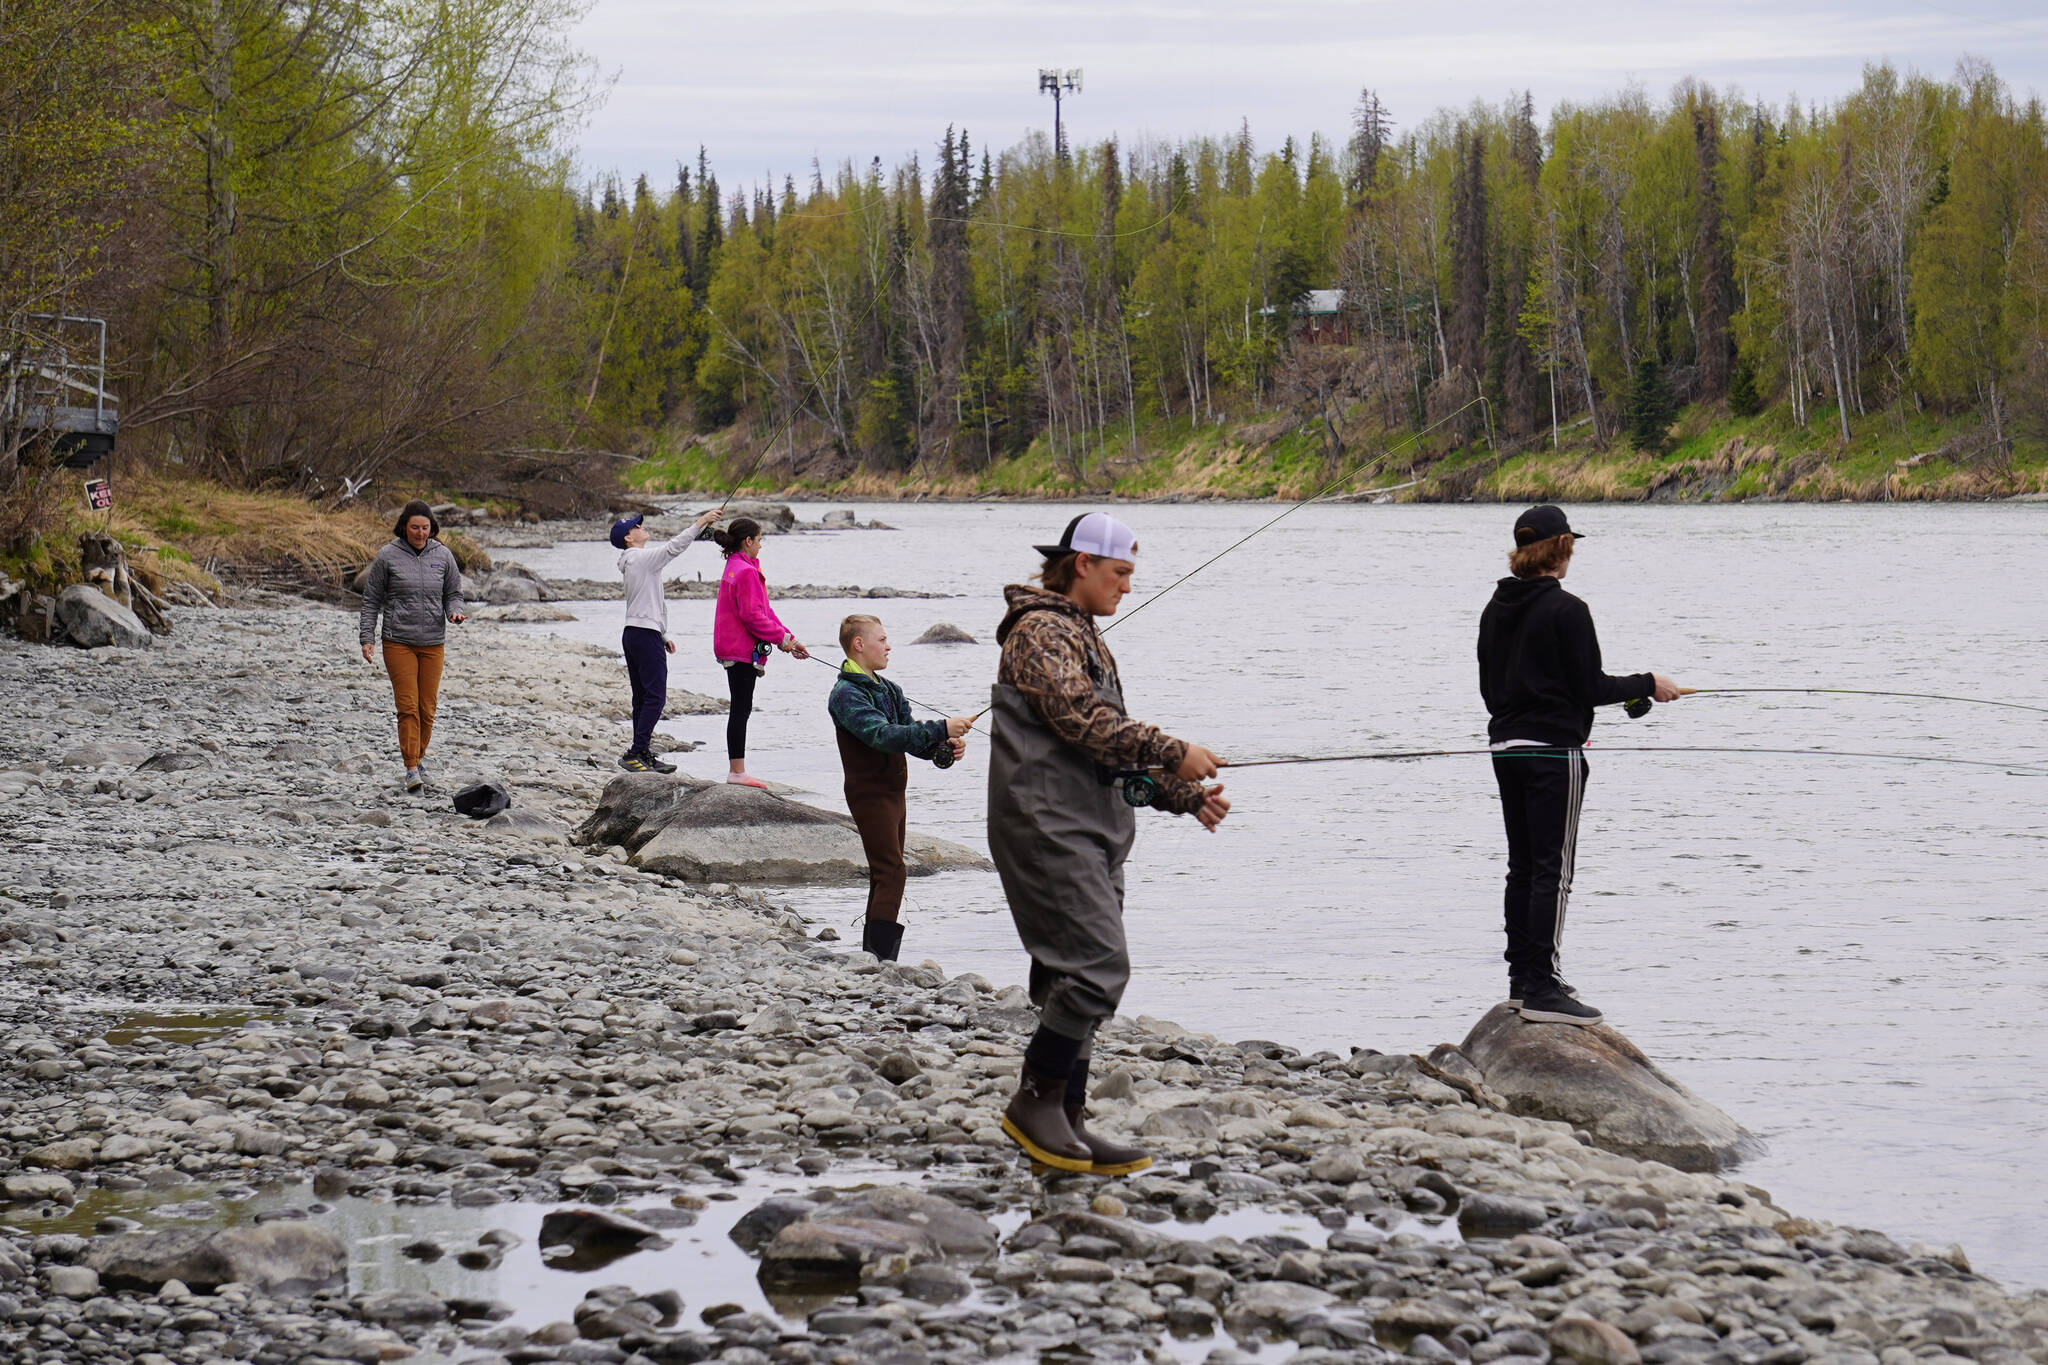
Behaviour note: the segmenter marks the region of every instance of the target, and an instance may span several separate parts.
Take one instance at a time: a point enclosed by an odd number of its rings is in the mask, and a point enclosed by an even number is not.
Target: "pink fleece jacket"
[[[791,635],[770,608],[758,560],[742,553],[728,554],[717,594],[713,637],[714,657],[722,662],[750,661],[758,642],[779,644]]]

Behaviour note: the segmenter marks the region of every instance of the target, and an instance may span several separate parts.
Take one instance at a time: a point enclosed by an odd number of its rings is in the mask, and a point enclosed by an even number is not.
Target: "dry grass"
[[[302,498],[286,494],[239,491],[204,482],[147,475],[126,479],[117,487],[116,530],[131,530],[185,554],[196,565],[245,572],[300,570],[331,579],[368,561],[390,533],[367,507],[328,512]]]

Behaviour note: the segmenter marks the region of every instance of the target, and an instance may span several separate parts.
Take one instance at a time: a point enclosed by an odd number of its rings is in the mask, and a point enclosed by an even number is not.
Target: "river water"
[[[2048,716],[1965,705],[1844,696],[1692,697],[1632,723],[1610,709],[1597,724],[1565,961],[1568,977],[1641,1047],[1769,1144],[1741,1173],[1795,1212],[1964,1247],[1977,1268],[2017,1284],[2048,1284],[2048,778],[1958,766],[1736,754],[1608,753],[1598,747],[1639,744],[1878,750],[2048,764]],[[1418,1051],[1462,1035],[1504,993],[1499,898],[1503,840],[1488,762],[1455,758],[1262,769],[1227,776],[1234,812],[1220,833],[1147,812],[1130,866],[1127,917],[1136,971],[1124,1008],[1230,1038],[1266,1037],[1307,1049]],[[1749,506],[1572,508],[1586,532],[1567,583],[1593,606],[1611,673],[1657,669],[1690,686],[1822,686],[1952,693],[2046,704],[2048,506]],[[1306,507],[1111,633],[1132,713],[1235,758],[1483,744],[1474,652],[1477,616],[1504,565],[1514,507],[1464,506]],[[1076,508],[1038,504],[859,506],[900,529],[770,537],[762,559],[768,582],[885,585],[959,594],[950,599],[778,603],[783,620],[827,658],[845,611],[875,610],[898,647],[890,675],[913,696],[964,712],[982,707],[995,671],[1001,584],[1022,579]],[[1009,983],[1026,972],[993,873],[913,880],[903,955]],[[842,807],[824,667],[778,654],[759,688],[749,767]],[[1275,504],[1122,507],[1141,539],[1137,588],[1125,611],[1279,511]],[[983,848],[986,747],[947,773],[913,763],[911,824]],[[671,601],[672,685],[723,695],[723,674],[709,655],[710,602]],[[617,556],[601,542],[499,552],[553,577],[610,577]],[[678,757],[688,773],[723,772],[723,717],[664,723],[705,750]],[[856,941],[861,891],[838,887],[788,898]],[[555,630],[615,647],[620,605],[592,602]],[[967,628],[982,644],[908,647],[940,620]],[[720,560],[709,543],[690,548],[674,572],[715,577]]]

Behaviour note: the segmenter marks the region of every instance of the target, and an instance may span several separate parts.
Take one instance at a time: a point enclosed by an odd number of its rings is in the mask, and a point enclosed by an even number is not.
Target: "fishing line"
[[[1303,507],[1325,496],[1338,487],[1359,477],[1369,469],[1376,469],[1395,454],[1418,442],[1437,428],[1448,423],[1473,407],[1487,402],[1484,397],[1477,397],[1416,432],[1400,443],[1360,463],[1323,486],[1315,492],[1291,505],[1216,554],[1180,576],[1136,606],[1099,628],[1099,634],[1105,634],[1136,615],[1173,590],[1213,565]]]
[[[2007,701],[1944,694],[1868,689],[1829,687],[1703,687],[1686,690],[1691,695],[1741,694],[1799,694],[1867,696],[1940,701],[2019,710],[2048,715],[2048,707]]]
[[[1632,753],[1672,753],[1825,757],[1951,764],[2048,775],[2048,767],[2041,763],[1997,761],[1934,755],[1887,752],[1780,747],[1630,745],[1620,746],[1588,746],[1582,752],[1593,754]],[[1556,747],[1516,746],[1504,749],[1481,748],[1369,752],[1334,755],[1284,757],[1220,762],[1223,768],[1254,768],[1360,761],[1390,761],[1463,756],[1518,757],[1559,757],[1582,751]]]

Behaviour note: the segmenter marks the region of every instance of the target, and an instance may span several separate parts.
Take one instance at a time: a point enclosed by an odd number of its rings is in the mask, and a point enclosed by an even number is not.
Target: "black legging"
[[[752,710],[755,687],[759,676],[752,664],[741,662],[727,665],[726,670],[731,701],[727,727],[728,758],[734,760],[744,759],[747,729]]]

